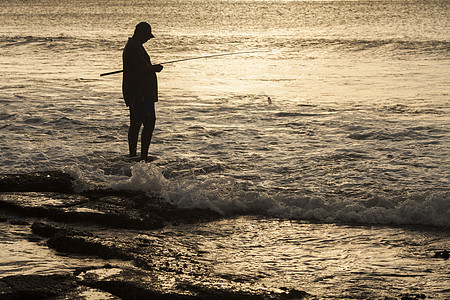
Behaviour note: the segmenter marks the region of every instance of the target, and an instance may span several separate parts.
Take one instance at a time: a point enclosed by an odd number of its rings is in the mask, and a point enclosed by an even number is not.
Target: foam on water
[[[369,198],[363,199],[359,197],[328,197],[324,195],[305,195],[301,193],[286,193],[269,191],[265,189],[258,189],[253,182],[227,177],[209,177],[200,176],[201,180],[193,175],[185,177],[167,179],[163,174],[162,168],[153,163],[140,162],[129,165],[125,163],[115,170],[125,173],[131,172],[131,176],[123,175],[107,175],[101,170],[83,171],[72,168],[66,170],[76,178],[76,185],[79,190],[96,187],[144,191],[152,193],[156,192],[160,194],[168,201],[181,207],[190,208],[198,207],[211,209],[228,216],[248,214],[316,221],[361,224],[420,225],[441,227],[446,228],[450,227],[450,210],[449,193],[445,191],[434,191],[418,193],[411,192],[399,197],[391,197],[387,195],[373,195]]]
[[[358,109],[318,104],[299,107],[295,102],[273,105],[262,104],[263,97],[250,95],[242,98],[212,99],[208,105],[197,106],[178,102],[160,104],[162,117],[156,132],[152,149],[159,159],[151,163],[136,163],[126,158],[126,125],[122,123],[126,117],[111,113],[112,119],[99,123],[97,117],[84,119],[79,115],[92,110],[89,106],[79,105],[78,110],[71,110],[72,117],[65,116],[72,105],[55,103],[54,113],[45,114],[49,105],[39,105],[33,114],[22,112],[16,102],[5,111],[3,132],[8,133],[2,155],[4,172],[14,173],[47,169],[64,169],[75,177],[76,189],[107,188],[138,190],[161,193],[168,201],[184,207],[208,207],[226,215],[243,214],[254,214],[331,222],[386,224],[413,224],[449,227],[448,174],[446,163],[448,129],[433,120],[446,120],[445,106],[423,110],[416,106],[390,106],[372,109],[363,106]],[[213,110],[221,113],[213,120],[210,114]],[[365,118],[369,111],[373,118]],[[179,119],[185,118],[181,126]]]

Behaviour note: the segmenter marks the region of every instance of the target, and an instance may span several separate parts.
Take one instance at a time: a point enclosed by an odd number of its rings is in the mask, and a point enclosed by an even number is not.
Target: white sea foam
[[[201,180],[192,176],[167,179],[163,174],[161,168],[152,163],[138,162],[130,166],[131,176],[119,175],[105,175],[102,170],[81,170],[77,168],[66,168],[67,172],[76,178],[75,185],[78,190],[93,188],[111,188],[121,190],[143,191],[162,195],[169,202],[183,208],[208,208],[227,216],[232,216],[246,214],[327,222],[362,224],[413,225],[433,226],[446,228],[450,228],[450,204],[448,192],[410,193],[404,197],[397,198],[386,195],[377,195],[365,200],[353,197],[338,197],[332,198],[321,195],[313,196],[298,194],[271,193],[267,190],[258,190],[254,185],[230,178],[205,178]]]
[[[135,164],[131,167],[131,177],[124,180],[120,180],[113,183],[112,188],[119,189],[133,190],[137,190],[151,192],[156,192],[160,193],[165,194],[167,190],[169,185],[169,181],[164,177],[159,168],[152,164],[149,164],[143,161]]]

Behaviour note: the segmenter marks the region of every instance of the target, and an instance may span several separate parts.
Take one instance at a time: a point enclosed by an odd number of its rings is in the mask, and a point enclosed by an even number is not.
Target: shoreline
[[[223,219],[221,215],[208,209],[180,209],[166,202],[160,197],[141,192],[110,190],[93,190],[76,193],[72,189],[70,176],[59,171],[22,174],[0,175],[0,221],[30,228],[33,236],[60,255],[68,255],[72,254],[104,260],[104,264],[90,266],[82,263],[71,272],[42,275],[13,275],[0,278],[0,299],[23,299],[29,297],[36,299],[46,299],[50,297],[58,299],[89,299],[95,297],[102,299],[143,299],[147,298],[180,299],[198,298],[205,299],[320,299],[299,287],[283,287],[277,288],[264,286],[240,276],[230,276],[213,274],[211,267],[202,260],[202,253],[196,248],[163,247],[159,236],[151,233],[168,225],[179,226],[190,224],[203,224]],[[400,294],[385,299],[423,299],[428,298],[423,294]],[[127,234],[115,234],[123,230],[129,230]],[[123,264],[113,263],[112,260],[125,262]],[[435,256],[441,260],[447,258]]]
[[[72,254],[98,257],[105,260],[104,266],[96,266],[76,268],[74,273],[46,275],[16,275],[0,278],[0,299],[23,299],[29,297],[36,299],[45,299],[53,296],[59,299],[89,299],[93,294],[103,299],[141,299],[150,298],[173,299],[300,299],[310,297],[307,292],[294,289],[268,289],[235,279],[212,276],[206,265],[198,261],[195,251],[186,254],[173,249],[166,249],[159,247],[157,238],[138,234],[133,240],[128,237],[101,236],[93,232],[125,229],[140,230],[150,230],[160,229],[169,224],[176,225],[201,223],[221,219],[220,215],[208,209],[181,209],[167,203],[156,195],[151,195],[141,192],[102,190],[87,191],[76,194],[72,189],[70,176],[62,172],[54,171],[24,174],[2,175],[0,179],[0,209],[3,214],[0,221],[23,226],[31,226],[32,233],[38,237],[45,240],[48,247],[62,254]],[[130,262],[131,266],[119,266],[107,263],[110,258]]]

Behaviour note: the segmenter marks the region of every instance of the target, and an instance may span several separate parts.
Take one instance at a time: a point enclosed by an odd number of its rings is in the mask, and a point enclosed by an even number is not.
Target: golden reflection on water
[[[436,292],[445,290],[445,278],[448,274],[443,269],[442,261],[432,260],[433,250],[445,246],[446,240],[445,232],[434,237],[428,233],[405,228],[405,229],[374,226],[350,226],[331,224],[322,224],[300,223],[296,221],[243,218],[215,222],[201,226],[190,227],[181,230],[183,238],[187,244],[195,243],[202,254],[199,258],[212,267],[213,274],[235,280],[254,282],[265,286],[294,288],[300,286],[315,295],[344,295],[353,289],[389,290],[393,285],[398,292],[407,292],[411,287],[427,280],[427,290]],[[167,242],[171,243],[171,232],[178,232],[177,228],[161,230],[162,237],[167,233]]]

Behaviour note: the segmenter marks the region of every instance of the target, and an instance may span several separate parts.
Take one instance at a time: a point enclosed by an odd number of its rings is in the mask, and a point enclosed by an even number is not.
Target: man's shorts
[[[130,119],[131,123],[137,124],[141,124],[149,122],[154,122],[156,119],[155,106],[155,102],[152,100],[142,97],[142,98],[136,101],[129,107],[130,111]]]

